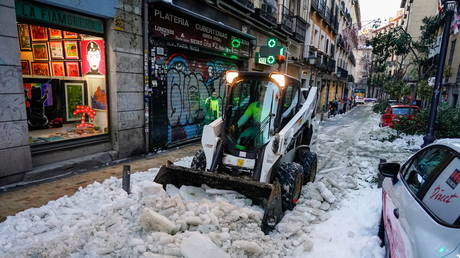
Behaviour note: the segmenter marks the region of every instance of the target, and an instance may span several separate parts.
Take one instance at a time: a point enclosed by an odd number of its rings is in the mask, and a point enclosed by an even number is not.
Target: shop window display
[[[25,99],[29,132],[29,140],[32,145],[100,135],[108,133],[108,113],[105,56],[105,42],[103,38],[74,32],[22,23],[18,23],[18,33]]]

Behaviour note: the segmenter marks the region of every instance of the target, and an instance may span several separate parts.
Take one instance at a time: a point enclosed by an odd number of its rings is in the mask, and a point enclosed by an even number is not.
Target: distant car
[[[401,166],[397,163],[380,163],[379,170],[384,177],[382,185],[382,214],[379,231],[379,236],[383,239],[386,249],[386,257],[398,258],[403,257],[412,258],[445,257],[460,258],[460,139],[442,139],[420,150]]]
[[[364,102],[368,103],[369,102],[375,102],[378,100],[375,98],[364,98]]]
[[[403,117],[405,117],[409,119],[413,119],[415,115],[419,112],[420,112],[420,108],[418,106],[412,105],[390,105],[381,116],[380,122],[380,126],[384,127],[386,126],[393,127],[394,123],[398,121]]]
[[[365,104],[364,99],[364,98],[360,96],[356,96],[355,99],[355,103],[358,104]]]

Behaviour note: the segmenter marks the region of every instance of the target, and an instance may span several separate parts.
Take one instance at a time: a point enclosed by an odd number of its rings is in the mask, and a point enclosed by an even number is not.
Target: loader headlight
[[[236,71],[227,71],[225,77],[226,80],[228,84],[234,83],[233,82],[239,75],[240,74]]]
[[[279,87],[284,88],[286,85],[286,76],[282,74],[278,73],[271,73],[270,76],[270,78],[276,82],[279,86]]]

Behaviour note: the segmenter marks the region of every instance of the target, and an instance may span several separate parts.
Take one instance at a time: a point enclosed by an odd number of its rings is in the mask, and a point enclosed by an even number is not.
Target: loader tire
[[[282,162],[278,168],[278,172],[275,178],[281,185],[281,190],[282,204],[283,210],[292,210],[295,206],[300,196],[302,187],[303,178],[302,167],[300,164],[293,162]]]
[[[198,150],[195,154],[192,160],[191,164],[191,168],[195,170],[201,171],[205,171],[206,169],[206,159],[205,154],[203,150]]]
[[[297,155],[296,160],[303,168],[304,181],[303,182],[304,185],[309,182],[314,182],[315,178],[316,178],[317,168],[317,154],[308,150],[304,149],[298,151]]]

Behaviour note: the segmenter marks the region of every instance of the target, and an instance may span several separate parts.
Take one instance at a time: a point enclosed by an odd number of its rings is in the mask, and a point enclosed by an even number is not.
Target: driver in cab
[[[272,83],[264,85],[259,85],[256,89],[255,93],[258,94],[258,98],[254,102],[250,103],[243,114],[239,119],[236,124],[231,127],[231,131],[241,130],[246,127],[241,133],[237,139],[236,149],[245,150],[255,142],[252,140],[256,140],[255,145],[264,144],[268,138],[270,115],[269,117],[270,112],[276,112],[277,103],[279,98],[279,91],[277,86]],[[273,99],[273,94],[276,94],[275,99]]]

